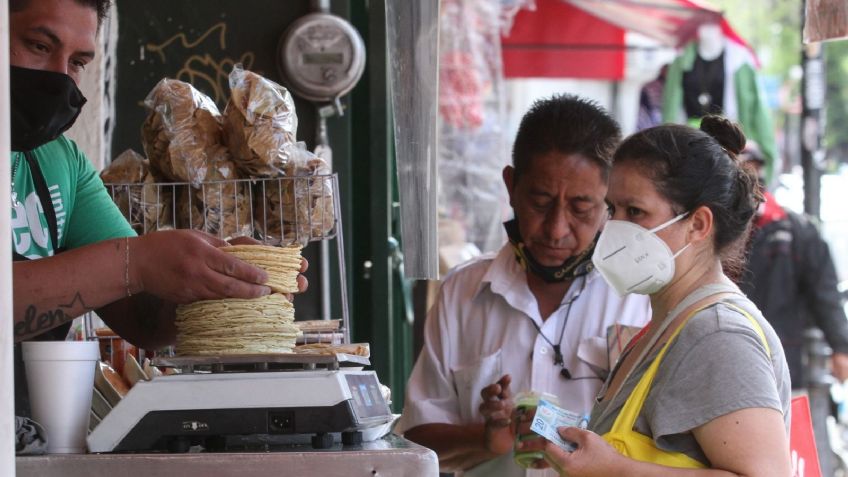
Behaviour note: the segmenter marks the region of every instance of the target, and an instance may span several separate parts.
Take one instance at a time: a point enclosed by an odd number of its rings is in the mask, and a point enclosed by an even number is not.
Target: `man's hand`
[[[832,368],[831,371],[833,376],[841,382],[848,380],[848,354],[844,353],[834,353],[831,358],[831,364]]]
[[[303,274],[307,271],[309,264],[305,258],[301,258],[301,265],[297,279],[298,292],[302,293],[306,291],[308,287],[308,280]],[[229,239],[228,242],[231,245],[261,245],[261,242],[251,237],[244,236],[240,236]],[[292,294],[288,294],[289,301],[293,300]]]
[[[511,382],[511,375],[504,375],[499,381],[484,388],[481,392],[482,402],[479,409],[485,420],[485,446],[487,450],[497,455],[505,454],[512,449],[515,436],[514,427],[512,423],[513,403],[509,386]]]
[[[270,294],[271,289],[263,285],[267,280],[266,272],[218,249],[228,243],[213,236],[195,230],[172,230],[151,233],[129,241],[130,253],[129,265],[130,287],[133,293],[148,292],[165,300],[180,304],[202,300],[232,298],[255,298]]]

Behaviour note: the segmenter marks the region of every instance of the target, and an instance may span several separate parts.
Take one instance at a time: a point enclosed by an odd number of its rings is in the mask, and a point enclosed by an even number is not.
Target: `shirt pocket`
[[[479,407],[482,402],[480,393],[483,388],[498,381],[502,376],[503,370],[501,350],[498,350],[494,353],[483,357],[477,362],[451,369],[453,383],[457,393],[460,416],[463,423],[483,422],[479,412]]]
[[[605,378],[609,372],[609,358],[607,344],[607,340],[601,337],[588,337],[580,340],[577,350],[577,355],[579,362],[586,365],[592,373],[600,378]]]

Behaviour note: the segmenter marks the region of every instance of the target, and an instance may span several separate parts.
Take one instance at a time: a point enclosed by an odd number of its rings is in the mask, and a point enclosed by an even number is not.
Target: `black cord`
[[[564,332],[568,322],[573,303],[580,297],[585,289],[587,278],[585,273],[582,278],[581,288],[569,301],[560,305],[556,311],[558,311],[564,306],[568,306],[560,332],[558,343],[555,346],[542,331],[540,327],[532,318],[528,317],[535,328],[544,341],[548,343],[554,351],[554,364],[562,367],[560,374],[566,379],[570,380],[591,379],[602,379],[599,377],[591,376],[572,378],[570,371],[564,366],[564,358],[561,349],[561,344],[564,336]]]

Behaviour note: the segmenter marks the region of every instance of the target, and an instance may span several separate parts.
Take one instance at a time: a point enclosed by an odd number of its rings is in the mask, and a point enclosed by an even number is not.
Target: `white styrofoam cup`
[[[86,452],[86,436],[88,428],[95,368],[100,355],[98,341],[43,341],[22,343],[22,352],[25,368],[33,419],[42,425],[47,433],[48,445],[48,453],[68,454]]]

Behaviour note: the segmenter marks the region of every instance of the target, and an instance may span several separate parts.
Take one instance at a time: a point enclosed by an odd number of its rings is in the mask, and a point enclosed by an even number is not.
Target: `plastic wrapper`
[[[142,212],[143,220],[143,225],[142,230],[138,233],[147,233],[159,230],[173,229],[176,228],[174,218],[174,198],[177,194],[179,187],[167,185],[162,185],[151,171],[147,176],[141,189],[140,200],[137,206]]]
[[[255,209],[255,223],[262,239],[269,243],[297,243],[304,245],[312,239],[323,238],[332,232],[335,224],[333,183],[330,169],[326,162],[307,150],[303,143],[298,143],[284,171],[285,177],[276,181],[260,181],[254,194],[258,200]]]
[[[297,120],[293,99],[285,88],[259,75],[242,69],[238,64],[230,74],[229,80],[231,91],[231,96],[224,113],[224,128],[226,140],[237,166],[248,177],[277,177],[283,174],[284,168],[292,152],[292,147],[296,140]]]
[[[192,228],[225,238],[240,236],[249,236],[253,234],[251,211],[249,183],[245,181],[237,181],[236,167],[225,147],[220,146],[209,151],[208,156],[211,160],[207,174],[207,181],[201,184],[199,188],[181,189],[177,205],[177,222],[180,228]]]
[[[461,230],[462,243],[442,241],[439,246],[443,256],[446,248],[465,248],[468,243],[485,252],[497,250],[504,242],[503,222],[509,214],[508,198],[501,179],[502,168],[510,162],[510,142],[505,133],[507,121],[500,34],[517,10],[532,6],[532,2],[524,0],[443,0],[440,21],[439,142],[438,153],[440,222]]]
[[[132,149],[128,149],[115,158],[100,174],[102,181],[108,184],[135,184],[143,182],[148,172],[149,165],[145,158]]]
[[[388,59],[390,59],[391,87],[401,224],[405,274],[407,278],[438,279],[437,210],[438,206],[437,187],[438,172],[437,163],[438,138],[437,131],[438,112],[439,0],[388,0],[386,6]]]
[[[500,4],[500,27],[502,35],[507,36],[511,29],[516,15],[520,10],[525,9],[536,10],[536,5],[535,0],[485,0],[477,3],[487,3],[493,5]]]
[[[169,181],[187,182],[196,187],[206,179],[209,161],[208,152],[218,146],[222,145],[221,116],[214,102],[187,83],[167,78],[161,80],[149,94],[144,103],[149,110],[149,114],[142,127],[142,142],[152,167]]]
[[[118,208],[136,232],[141,232],[143,228],[143,212],[140,206],[141,202],[142,184],[148,174],[149,166],[148,161],[134,150],[128,149],[115,158],[99,175],[106,186]]]

